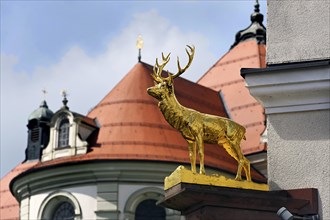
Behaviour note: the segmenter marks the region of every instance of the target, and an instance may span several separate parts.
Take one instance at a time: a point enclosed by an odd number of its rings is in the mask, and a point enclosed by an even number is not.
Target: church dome
[[[45,100],[43,100],[40,105],[38,109],[34,110],[30,115],[29,114],[28,121],[35,119],[40,120],[50,121],[50,120],[54,113],[49,109],[47,104]]]
[[[60,158],[40,163],[33,168],[38,169],[53,166],[91,161],[135,161],[175,163],[190,166],[190,163],[187,143],[178,131],[171,127],[165,120],[157,105],[157,101],[152,97],[147,94],[147,88],[154,85],[153,80],[150,74],[153,70],[153,66],[140,61],[87,115],[88,118],[92,118],[97,120],[100,126],[98,132],[91,136],[90,141],[89,149],[86,154]],[[180,77],[174,80],[176,98],[182,105],[204,113],[216,115],[223,117],[228,117],[222,100],[217,92],[213,90]],[[205,144],[205,165],[210,168],[221,170],[232,174],[236,174],[237,168],[237,162],[226,152],[224,148],[217,145]],[[252,169],[251,173],[254,179],[259,182],[264,182],[264,177]]]
[[[101,125],[97,139],[97,146],[90,155],[94,154],[111,159],[140,160],[185,163],[189,163],[188,147],[187,143],[178,131],[171,127],[165,120],[157,105],[157,100],[147,94],[147,88],[154,85],[152,77],[150,75],[153,67],[145,63],[139,62],[117,85],[87,116],[91,118],[97,118]],[[225,117],[227,116],[222,102],[217,92],[179,77],[174,80],[176,98],[181,104],[205,113],[213,114]],[[236,168],[236,162],[231,161],[231,158],[226,158],[227,154],[220,149],[222,148],[215,146],[205,147],[206,160],[205,158],[205,164],[215,168],[221,168],[225,167],[225,171],[235,172]]]

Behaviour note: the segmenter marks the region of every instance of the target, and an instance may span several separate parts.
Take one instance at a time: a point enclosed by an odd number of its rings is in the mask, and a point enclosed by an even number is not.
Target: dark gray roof
[[[28,121],[35,119],[40,120],[46,121],[50,121],[50,120],[54,114],[48,107],[48,106],[45,100],[43,100],[40,105],[39,108],[33,111],[28,118]]]
[[[254,11],[251,15],[251,21],[252,23],[245,29],[239,31],[236,35],[234,44],[230,47],[232,48],[234,47],[241,42],[251,39],[255,39],[256,40],[258,44],[266,44],[266,29],[262,22],[263,22],[263,14],[260,13],[259,4],[257,0],[256,2]]]

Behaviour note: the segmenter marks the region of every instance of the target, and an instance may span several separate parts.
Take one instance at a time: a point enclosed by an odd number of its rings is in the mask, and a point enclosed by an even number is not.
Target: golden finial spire
[[[139,50],[138,61],[139,62],[141,62],[141,49],[143,48],[144,42],[142,38],[141,34],[139,34],[137,39],[136,46]]]

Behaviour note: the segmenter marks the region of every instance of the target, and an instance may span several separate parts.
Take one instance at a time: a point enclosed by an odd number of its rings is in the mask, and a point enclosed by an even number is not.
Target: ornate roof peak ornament
[[[260,7],[259,2],[260,1],[256,0],[255,5],[254,4],[255,10],[253,11],[257,12],[260,12],[259,7]]]
[[[43,100],[40,105],[39,107],[42,108],[48,108],[48,106],[46,100]]]
[[[262,24],[264,17],[262,13],[260,13],[260,5],[258,0],[256,0],[254,6],[254,11],[251,15],[250,18],[252,23],[245,29],[241,30],[236,34],[234,43],[231,47],[230,50],[241,42],[251,39],[255,39],[256,40],[258,44],[266,44],[266,27]]]
[[[143,48],[144,44],[144,42],[141,34],[139,34],[137,39],[136,46],[137,47],[139,52],[138,57],[138,62],[141,62],[141,49]]]
[[[70,109],[69,108],[67,105],[68,101],[67,98],[68,94],[66,90],[64,89],[62,89],[61,92],[61,94],[63,98],[62,103],[63,103],[63,107],[62,108]]]

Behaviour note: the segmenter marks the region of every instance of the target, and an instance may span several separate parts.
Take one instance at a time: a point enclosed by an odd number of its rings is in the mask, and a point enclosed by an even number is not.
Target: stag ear
[[[167,71],[168,77],[165,79],[167,79],[167,83],[169,87],[172,87],[173,83],[173,75]]]

